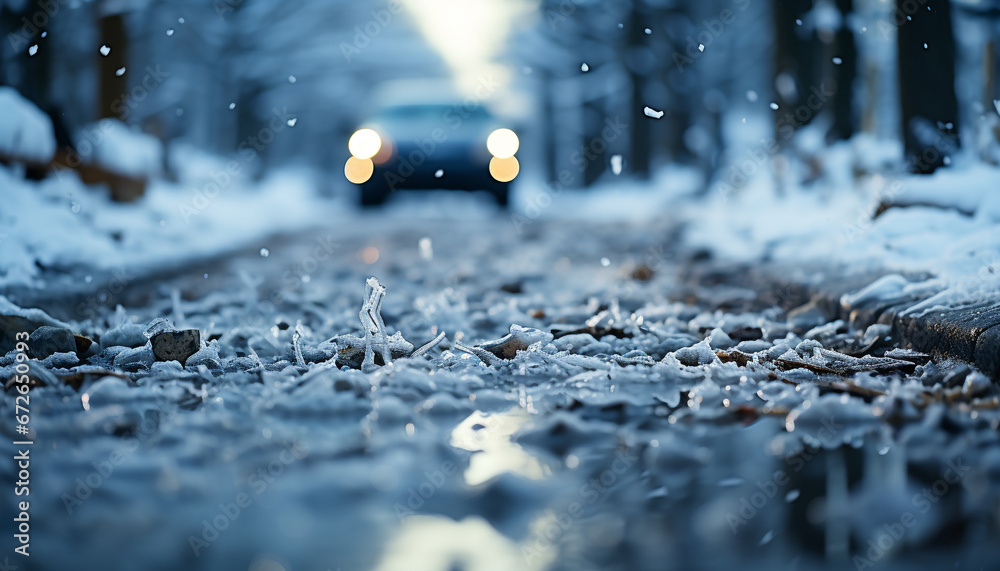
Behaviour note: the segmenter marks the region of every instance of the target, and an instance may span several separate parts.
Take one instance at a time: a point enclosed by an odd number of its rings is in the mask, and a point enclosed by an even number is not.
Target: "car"
[[[498,204],[504,207],[508,204],[511,182],[517,176],[520,167],[516,156],[520,141],[513,130],[502,125],[482,104],[457,101],[400,102],[380,107],[348,139],[348,149],[351,155],[345,163],[344,172],[348,180],[359,187],[361,206],[374,206],[384,203],[395,190],[445,189],[469,191],[485,191],[492,194]]]

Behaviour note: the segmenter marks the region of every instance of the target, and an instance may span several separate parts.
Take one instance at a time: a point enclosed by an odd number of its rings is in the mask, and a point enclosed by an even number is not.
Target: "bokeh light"
[[[371,159],[367,158],[360,158],[353,156],[346,161],[344,172],[347,179],[354,184],[362,184],[371,178],[374,170],[374,165]]]
[[[505,158],[493,157],[490,162],[489,167],[490,173],[494,179],[500,182],[508,182],[514,179],[519,174],[519,162],[515,157],[511,156]]]
[[[381,147],[381,141],[379,136],[373,129],[361,129],[354,133],[351,137],[348,144],[349,150],[353,156],[359,159],[369,159],[376,155]]]
[[[519,140],[515,133],[509,129],[503,128],[494,131],[490,134],[487,140],[487,147],[489,151],[493,156],[501,159],[505,159],[513,156],[517,151],[519,147]]]

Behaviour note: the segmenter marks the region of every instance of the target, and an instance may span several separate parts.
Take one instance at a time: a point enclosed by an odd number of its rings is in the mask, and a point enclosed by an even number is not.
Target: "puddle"
[[[511,441],[511,435],[533,417],[522,408],[515,407],[504,412],[487,414],[477,410],[455,427],[451,434],[451,446],[476,453],[470,457],[470,464],[464,475],[465,481],[468,485],[475,486],[486,482],[504,473],[511,473],[531,479],[541,479],[550,475],[551,471],[534,456],[528,453],[519,445]]]
[[[467,571],[508,571],[513,569],[528,571],[545,569],[550,564],[549,560],[528,561],[522,554],[521,546],[500,533],[485,520],[474,516],[457,521],[441,516],[413,516],[407,520],[400,533],[386,547],[383,559],[375,566],[375,571],[450,571],[456,569]]]

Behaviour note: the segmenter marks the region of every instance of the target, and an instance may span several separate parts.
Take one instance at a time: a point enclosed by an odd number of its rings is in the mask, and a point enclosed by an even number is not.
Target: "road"
[[[369,215],[273,241],[227,257],[127,283],[81,315],[81,294],[41,305],[102,345],[81,363],[48,362],[49,373],[83,380],[78,390],[65,381],[33,388],[32,562],[40,568],[122,569],[705,569],[797,567],[972,568],[995,561],[1000,530],[1000,452],[997,389],[960,364],[897,351],[882,331],[855,332],[807,311],[787,312],[805,301],[749,280],[745,271],[684,248],[671,220],[598,223],[580,220],[513,222],[505,216],[446,217],[429,214],[414,217]],[[420,356],[393,355],[393,363],[364,373],[338,350],[349,346],[346,335],[360,335],[365,281],[374,275],[387,290],[381,314],[387,329],[417,348],[444,332],[444,340]],[[211,346],[193,363],[154,362],[149,351],[121,360],[124,333],[162,317],[179,329],[198,329]],[[513,324],[525,328],[504,341]]]

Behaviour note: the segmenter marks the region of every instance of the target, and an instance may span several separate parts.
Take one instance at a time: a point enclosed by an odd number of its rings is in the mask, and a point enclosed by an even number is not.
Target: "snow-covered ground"
[[[0,286],[45,286],[41,268],[101,272],[126,269],[130,274],[141,275],[171,267],[181,267],[196,260],[203,260],[240,248],[274,234],[289,233],[322,225],[336,212],[336,204],[316,197],[314,180],[299,172],[277,172],[256,185],[234,179],[222,188],[209,177],[178,184],[154,180],[143,198],[133,203],[114,203],[101,188],[87,188],[73,175],[54,176],[38,182],[23,180],[10,170],[0,167],[0,187],[4,188],[3,208],[0,212]],[[217,172],[230,178],[224,168]]]
[[[133,569],[611,569],[769,569],[799,562],[812,568],[844,568],[854,552],[884,568],[935,569],[958,561],[973,567],[990,562],[999,546],[995,530],[1000,454],[998,388],[967,366],[895,349],[883,330],[856,331],[813,314],[789,320],[758,293],[736,282],[689,283],[679,278],[692,267],[671,219],[610,222],[549,220],[518,232],[507,217],[450,217],[440,210],[419,224],[392,217],[380,224],[366,217],[343,233],[332,227],[254,255],[222,260],[209,273],[183,272],[133,304],[126,294],[119,309],[64,324],[96,341],[92,348],[58,352],[32,364],[32,492],[33,544],[62,547],[33,553],[42,568]],[[381,312],[393,350],[387,367],[374,334],[373,367],[365,373],[361,312],[366,278],[374,274],[388,288]],[[170,326],[200,332],[198,351],[182,363],[158,358],[150,336]],[[955,525],[984,531],[975,543],[947,539]],[[0,358],[0,376],[10,377],[17,359],[15,351]],[[3,313],[40,321],[45,317],[3,305]],[[13,416],[13,399],[0,400],[0,412]],[[896,524],[905,530],[898,540],[884,530]],[[886,546],[868,554],[867,541]]]
[[[757,176],[741,189],[699,195],[699,178],[690,169],[666,168],[649,185],[611,179],[584,193],[520,181],[509,213],[478,195],[400,193],[383,211],[359,211],[350,196],[322,197],[312,174],[280,170],[257,184],[227,173],[226,162],[179,149],[171,156],[185,165],[178,183],[155,182],[137,203],[117,204],[70,176],[26,183],[11,169],[0,169],[5,195],[1,271],[4,287],[42,285],[58,269],[80,276],[127,267],[131,275],[173,268],[157,287],[128,288],[83,315],[49,292],[52,317],[0,298],[1,332],[28,329],[49,343],[33,347],[31,396],[33,554],[41,568],[130,569],[710,569],[833,568],[977,568],[994,564],[1000,541],[1000,388],[969,366],[898,348],[884,325],[859,331],[815,313],[787,314],[734,271],[701,281],[683,277],[766,259],[806,264],[932,272],[935,280],[916,284],[890,275],[855,296],[888,296],[908,287],[943,293],[932,304],[991,288],[998,233],[991,167],[957,167],[927,178],[837,175],[877,154],[861,139],[822,153],[832,175],[776,193],[770,177]],[[933,203],[937,186],[977,190],[983,200],[956,202],[957,211],[919,205],[889,209],[872,222],[874,201]],[[366,280],[373,275],[385,286],[383,343],[374,301],[364,306]],[[17,350],[0,355],[0,379],[15,376]],[[176,360],[163,356],[183,348],[171,328],[196,351]],[[0,400],[0,413],[12,419],[15,400]],[[694,254],[705,247],[717,254],[709,263]],[[12,422],[0,431],[13,442]],[[12,481],[12,463],[0,469]]]
[[[901,287],[921,288],[934,298],[919,308],[955,306],[994,299],[1000,288],[1000,168],[958,157],[954,168],[942,169],[930,176],[872,173],[856,178],[846,174],[871,162],[873,156],[893,156],[893,144],[875,144],[862,135],[818,154],[827,171],[817,182],[805,187],[793,183],[781,191],[773,176],[762,170],[739,189],[720,183],[704,201],[685,201],[683,219],[690,221],[685,238],[691,246],[705,247],[725,258],[742,262],[769,260],[813,268],[826,267],[836,272],[896,272],[900,274],[931,274],[930,280],[912,283],[898,275],[866,293],[898,299]],[[897,204],[879,213],[881,204]]]

